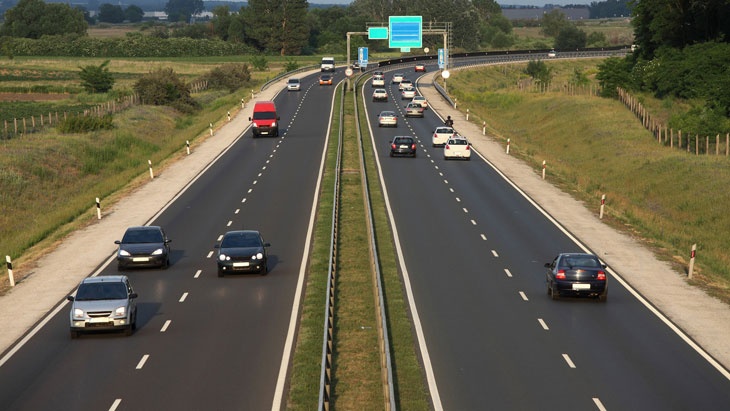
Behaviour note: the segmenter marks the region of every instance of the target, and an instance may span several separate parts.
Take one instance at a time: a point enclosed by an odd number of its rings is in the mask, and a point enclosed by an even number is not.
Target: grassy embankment
[[[515,85],[526,77],[522,71],[525,65],[509,65],[454,72],[449,79],[449,91],[458,98],[460,110],[470,109],[471,119],[479,123],[486,121],[491,134],[500,140],[511,139],[511,153],[521,157],[539,171],[543,160],[548,164],[548,179],[587,204],[598,206],[602,193],[607,195],[607,213],[605,221],[639,238],[654,250],[660,258],[672,262],[679,272],[686,272],[691,246],[696,242],[698,250],[693,283],[726,301],[730,301],[730,256],[726,250],[730,240],[730,216],[722,206],[730,201],[730,157],[706,155],[698,156],[660,145],[653,137],[625,107],[615,100],[585,95],[572,96],[562,92],[536,93],[519,90]],[[593,82],[598,61],[550,62],[556,84],[569,83],[576,67]],[[672,110],[681,109],[682,102],[658,101],[648,96],[641,96],[646,105],[657,118],[667,118]]]

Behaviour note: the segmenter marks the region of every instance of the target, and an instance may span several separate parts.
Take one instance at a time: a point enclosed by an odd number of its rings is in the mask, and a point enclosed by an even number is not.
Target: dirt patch
[[[25,101],[23,102],[32,101],[52,101],[68,99],[70,94],[64,93],[0,93],[0,101]]]

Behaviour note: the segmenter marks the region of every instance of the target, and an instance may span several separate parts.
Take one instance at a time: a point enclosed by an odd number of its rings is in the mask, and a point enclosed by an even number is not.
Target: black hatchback
[[[547,270],[546,275],[547,293],[553,299],[558,299],[562,296],[583,296],[596,297],[600,301],[607,301],[607,284],[606,267],[596,255],[585,253],[561,253],[555,257],[553,261],[545,264]]]
[[[170,263],[170,249],[169,244],[171,240],[167,238],[166,234],[162,228],[158,226],[134,226],[127,229],[122,239],[114,242],[119,246],[117,254],[118,269],[134,267],[154,267],[167,268]]]
[[[407,156],[416,157],[416,142],[414,138],[409,136],[395,136],[390,144],[390,156],[403,155]]]
[[[218,250],[217,260],[218,276],[222,277],[226,274],[230,274],[240,272],[255,272],[265,276],[268,272],[268,259],[266,249],[270,244],[264,241],[260,233],[254,230],[238,230],[227,232],[223,237],[220,244],[215,245]]]

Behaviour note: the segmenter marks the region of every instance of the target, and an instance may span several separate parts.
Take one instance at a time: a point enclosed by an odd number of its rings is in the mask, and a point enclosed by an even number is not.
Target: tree
[[[81,71],[79,75],[82,81],[82,87],[89,93],[104,93],[112,89],[115,81],[108,68],[110,61],[108,59],[99,66],[89,65],[84,67],[80,67]]]
[[[108,3],[103,3],[99,8],[98,21],[108,23],[122,23],[125,18],[125,14],[121,6],[117,5],[113,5]]]
[[[587,38],[587,34],[572,24],[569,24],[561,29],[555,40],[555,48],[562,49],[574,49],[583,48],[586,46]]]
[[[20,0],[16,6],[6,11],[4,24],[0,28],[0,36],[6,36],[37,39],[44,35],[53,35],[70,34],[85,35],[89,25],[84,18],[83,11],[71,7],[62,3],[46,3],[41,0]]]
[[[144,10],[138,6],[134,5],[129,5],[124,11],[125,19],[133,23],[141,22],[144,16]]]
[[[541,31],[544,35],[552,37],[557,37],[561,30],[567,26],[572,25],[567,19],[564,13],[558,9],[554,9],[549,12],[543,15],[543,18],[541,19],[542,25]]]
[[[192,16],[200,13],[205,9],[203,0],[169,0],[166,4],[164,9],[168,16],[168,20],[172,22],[190,22]]]
[[[247,40],[252,42],[254,46],[260,50],[278,53],[282,55],[299,54],[306,44],[309,38],[309,27],[306,20],[307,0],[250,0],[247,7],[243,9],[245,33]]]

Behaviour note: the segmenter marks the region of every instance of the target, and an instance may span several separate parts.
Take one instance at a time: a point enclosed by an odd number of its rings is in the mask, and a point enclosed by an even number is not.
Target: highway
[[[571,237],[484,161],[474,154],[471,161],[444,161],[442,148],[431,148],[431,132],[443,121],[427,110],[425,118],[404,118],[402,109],[405,103],[390,80],[393,72],[403,72],[411,79],[418,77],[411,66],[386,72],[390,102],[371,102],[371,84],[364,85],[363,96],[373,132],[372,143],[376,151],[402,253],[405,280],[410,287],[423,331],[422,356],[435,377],[429,382],[435,409],[453,410],[500,409],[589,410],[726,409],[730,401],[730,382],[617,282],[610,278],[608,303],[585,299],[550,300],[546,293],[544,265],[560,252],[584,250]],[[416,158],[388,158],[388,140],[395,135],[415,135],[422,143]],[[400,111],[399,128],[377,128],[377,112],[395,108]]]
[[[4,410],[101,410],[112,409],[145,410],[180,409],[257,410],[272,409],[281,362],[287,354],[284,349],[300,275],[327,133],[334,87],[319,87],[314,76],[304,79],[301,92],[281,92],[275,99],[281,120],[280,138],[253,138],[247,130],[210,168],[149,224],[163,226],[172,240],[171,267],[166,270],[142,269],[125,271],[139,296],[137,330],[131,337],[111,333],[86,335],[74,341],[69,338],[68,305],[63,306],[34,337],[0,368],[0,407]],[[269,274],[217,277],[213,249],[221,234],[234,229],[259,229],[271,246],[269,250]],[[116,261],[103,268],[101,275],[117,273]]]

